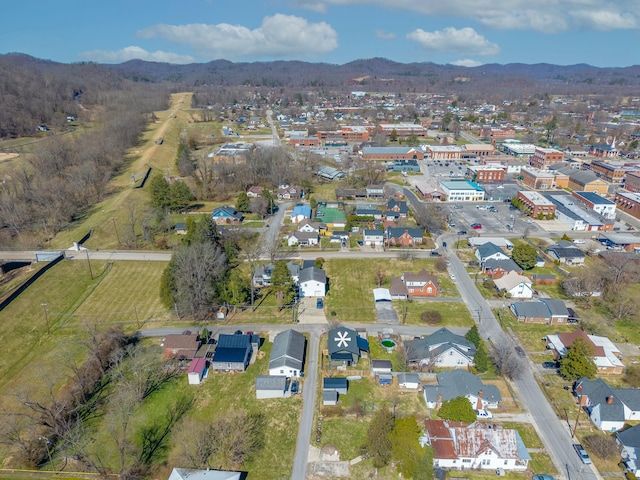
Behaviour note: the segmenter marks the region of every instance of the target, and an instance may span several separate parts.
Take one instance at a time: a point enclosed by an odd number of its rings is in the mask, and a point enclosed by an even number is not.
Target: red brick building
[[[542,169],[546,169],[550,166],[554,164],[559,163],[564,161],[564,153],[558,150],[549,148],[536,147],[534,154],[530,158],[530,165],[535,168]]]
[[[640,172],[636,171],[632,171],[627,173],[625,181],[625,185],[624,188],[630,192],[636,193],[640,193]]]
[[[618,191],[615,196],[614,200],[617,205],[619,210],[632,216],[640,219],[640,194],[622,191]]]
[[[537,192],[525,191],[518,191],[517,198],[522,201],[526,209],[534,218],[541,214],[548,217],[552,215],[555,216],[556,209],[556,205],[541,194]]]
[[[505,172],[505,168],[501,166],[491,165],[482,165],[478,166],[474,165],[467,168],[466,177],[476,183],[500,183],[504,181]]]

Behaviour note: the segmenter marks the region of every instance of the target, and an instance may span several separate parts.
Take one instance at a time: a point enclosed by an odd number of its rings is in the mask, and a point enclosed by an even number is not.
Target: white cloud
[[[636,17],[629,13],[624,13],[600,10],[584,10],[571,12],[571,14],[577,23],[587,28],[606,31],[617,29],[632,29],[637,27]]]
[[[460,59],[449,63],[452,65],[467,67],[476,67],[482,65],[483,65],[483,63],[472,59]]]
[[[408,11],[441,18],[457,18],[475,21],[492,28],[503,30],[529,30],[547,33],[555,33],[576,28],[590,28],[600,30],[606,30],[636,28],[640,14],[640,3],[635,0],[539,0],[533,2],[529,0],[450,0],[446,1],[438,0],[320,0],[316,3],[311,0],[290,0],[296,5],[322,12],[326,11],[329,5],[337,6],[358,5],[373,5],[395,11]]]
[[[264,18],[260,27],[252,30],[244,26],[223,23],[214,25],[204,24],[170,25],[160,24],[139,31],[138,35],[144,38],[159,38],[176,44],[189,46],[200,55],[209,59],[221,58],[232,59],[247,57],[275,56],[280,57],[311,57],[317,54],[329,52],[338,47],[338,36],[335,30],[326,22],[310,23],[305,19],[295,16],[278,14]]]
[[[489,41],[484,37],[476,32],[473,28],[467,27],[459,29],[448,27],[438,31],[429,32],[419,29],[407,34],[407,38],[416,42],[424,49],[429,51],[446,52],[450,52],[467,55],[482,56],[496,55],[500,50],[498,45]]]
[[[293,6],[303,8],[320,13],[326,13],[327,8],[326,4],[318,1],[310,0],[291,0],[290,2]]]
[[[376,38],[383,40],[390,40],[395,38],[396,37],[395,33],[390,32],[383,30],[376,30],[375,33]]]
[[[96,50],[81,53],[80,58],[101,63],[121,63],[130,60],[137,59],[156,62],[179,64],[186,64],[195,62],[194,57],[187,55],[181,55],[169,52],[159,51],[151,52],[147,51],[140,47],[134,46],[129,46],[119,50],[111,51]]]

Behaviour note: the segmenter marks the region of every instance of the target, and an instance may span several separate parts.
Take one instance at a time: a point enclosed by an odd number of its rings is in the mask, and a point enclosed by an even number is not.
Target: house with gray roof
[[[494,385],[483,384],[482,380],[477,376],[465,370],[458,369],[442,372],[436,375],[437,385],[424,385],[424,397],[428,408],[433,409],[439,409],[443,401],[459,397],[464,397],[468,399],[472,405],[474,409],[493,409],[497,408],[502,399],[498,388]]]
[[[306,338],[303,334],[291,329],[289,329],[277,334],[274,339],[271,352],[268,370],[270,375],[278,376],[283,375],[286,377],[298,377],[304,369],[304,364],[306,348]]]
[[[585,253],[577,247],[569,246],[571,247],[564,247],[556,245],[547,247],[546,251],[549,256],[561,264],[572,265],[583,265],[585,260]]]
[[[324,297],[326,293],[327,278],[324,270],[316,267],[310,267],[300,269],[298,287],[299,285],[299,293],[300,297]]]
[[[255,380],[255,390],[257,399],[280,398],[284,398],[287,390],[287,377],[283,375],[279,375],[275,376],[271,375],[258,375]]]
[[[604,431],[614,432],[623,428],[626,422],[640,420],[640,389],[626,388],[612,388],[600,378],[593,380],[583,377],[575,383],[573,392],[579,404],[587,413],[589,417],[596,427]]]
[[[494,279],[499,278],[511,272],[514,272],[521,275],[523,272],[522,268],[510,258],[504,259],[489,258],[482,265],[482,273],[490,276]]]
[[[475,345],[463,336],[454,334],[446,328],[442,328],[432,334],[424,338],[405,341],[404,344],[408,362],[417,364],[421,367],[434,368],[438,367],[461,368],[473,365],[473,361],[476,351]]]
[[[202,470],[182,468],[174,468],[171,473],[168,480],[241,480],[246,478],[246,474],[242,472],[227,471],[211,469]]]
[[[368,355],[369,349],[368,340],[359,336],[355,330],[345,327],[340,327],[329,330],[327,339],[330,364],[332,366],[348,366],[357,365],[362,355]]]
[[[482,264],[488,260],[492,259],[497,260],[506,260],[510,258],[501,248],[490,242],[489,242],[482,245],[478,246],[475,252],[475,256],[479,261]]]
[[[636,475],[640,474],[640,425],[636,425],[616,434],[616,441],[621,451],[621,455],[624,463],[627,470]]]
[[[511,312],[520,322],[529,323],[562,324],[566,324],[569,317],[569,312],[566,306],[562,300],[547,298],[541,298],[534,301],[529,301],[513,302],[509,307]]]

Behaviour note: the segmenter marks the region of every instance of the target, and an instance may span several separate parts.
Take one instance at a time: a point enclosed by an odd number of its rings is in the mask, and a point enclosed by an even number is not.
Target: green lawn
[[[456,296],[460,295],[453,288],[453,283],[444,272],[436,272],[434,266],[436,260],[426,259],[409,260],[391,259],[361,259],[357,260],[349,259],[328,259],[324,265],[330,286],[325,303],[327,312],[335,312],[338,320],[346,322],[375,322],[376,318],[373,297],[373,289],[378,287],[377,271],[381,274],[383,280],[381,283],[382,287],[388,288],[390,284],[389,278],[393,276],[399,276],[404,272],[417,272],[424,268],[430,272],[435,272],[439,282],[447,291],[447,295]]]
[[[407,305],[407,313],[406,324],[419,325],[424,325],[421,319],[422,313],[427,310],[431,310],[439,312],[442,316],[442,322],[439,326],[462,327],[470,327],[474,325],[474,321],[465,303],[461,302],[449,302],[415,300],[407,302],[403,302],[399,301],[394,303],[399,314],[399,318],[402,319],[403,305]]]

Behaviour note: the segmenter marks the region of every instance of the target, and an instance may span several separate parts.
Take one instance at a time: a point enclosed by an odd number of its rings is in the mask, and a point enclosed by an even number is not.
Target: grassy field
[[[372,290],[378,287],[377,271],[384,278],[380,285],[386,288],[390,286],[390,277],[399,276],[404,272],[417,272],[424,268],[428,271],[436,274],[441,285],[448,286],[451,282],[446,273],[435,271],[435,260],[427,259],[408,260],[392,259],[362,259],[358,260],[346,259],[335,260],[331,259],[325,262],[324,267],[329,279],[330,286],[325,302],[327,312],[335,312],[338,320],[346,322],[375,322],[376,317]],[[450,294],[454,291],[447,287]]]
[[[399,317],[402,318],[403,306],[399,304],[405,303],[407,310],[407,315],[405,323],[413,325],[425,325],[421,319],[421,314],[427,310],[438,311],[442,316],[443,321],[439,326],[462,327],[470,327],[474,325],[472,317],[465,303],[461,302],[445,302],[424,300],[414,300],[407,302],[397,302],[396,309],[399,313]]]
[[[159,262],[124,262],[111,264],[92,260],[93,280],[90,275],[87,262],[81,261],[63,261],[42,276],[0,314],[0,335],[3,339],[4,353],[0,360],[0,391],[4,394],[19,390],[26,385],[42,385],[41,378],[47,378],[55,382],[61,375],[60,362],[65,355],[82,356],[81,338],[86,325],[124,323],[127,330],[134,331],[138,328],[135,309],[141,322],[153,317],[166,314],[159,302],[159,275],[165,263]],[[38,359],[39,369],[29,368],[30,363]],[[47,335],[47,318],[51,333]]]

